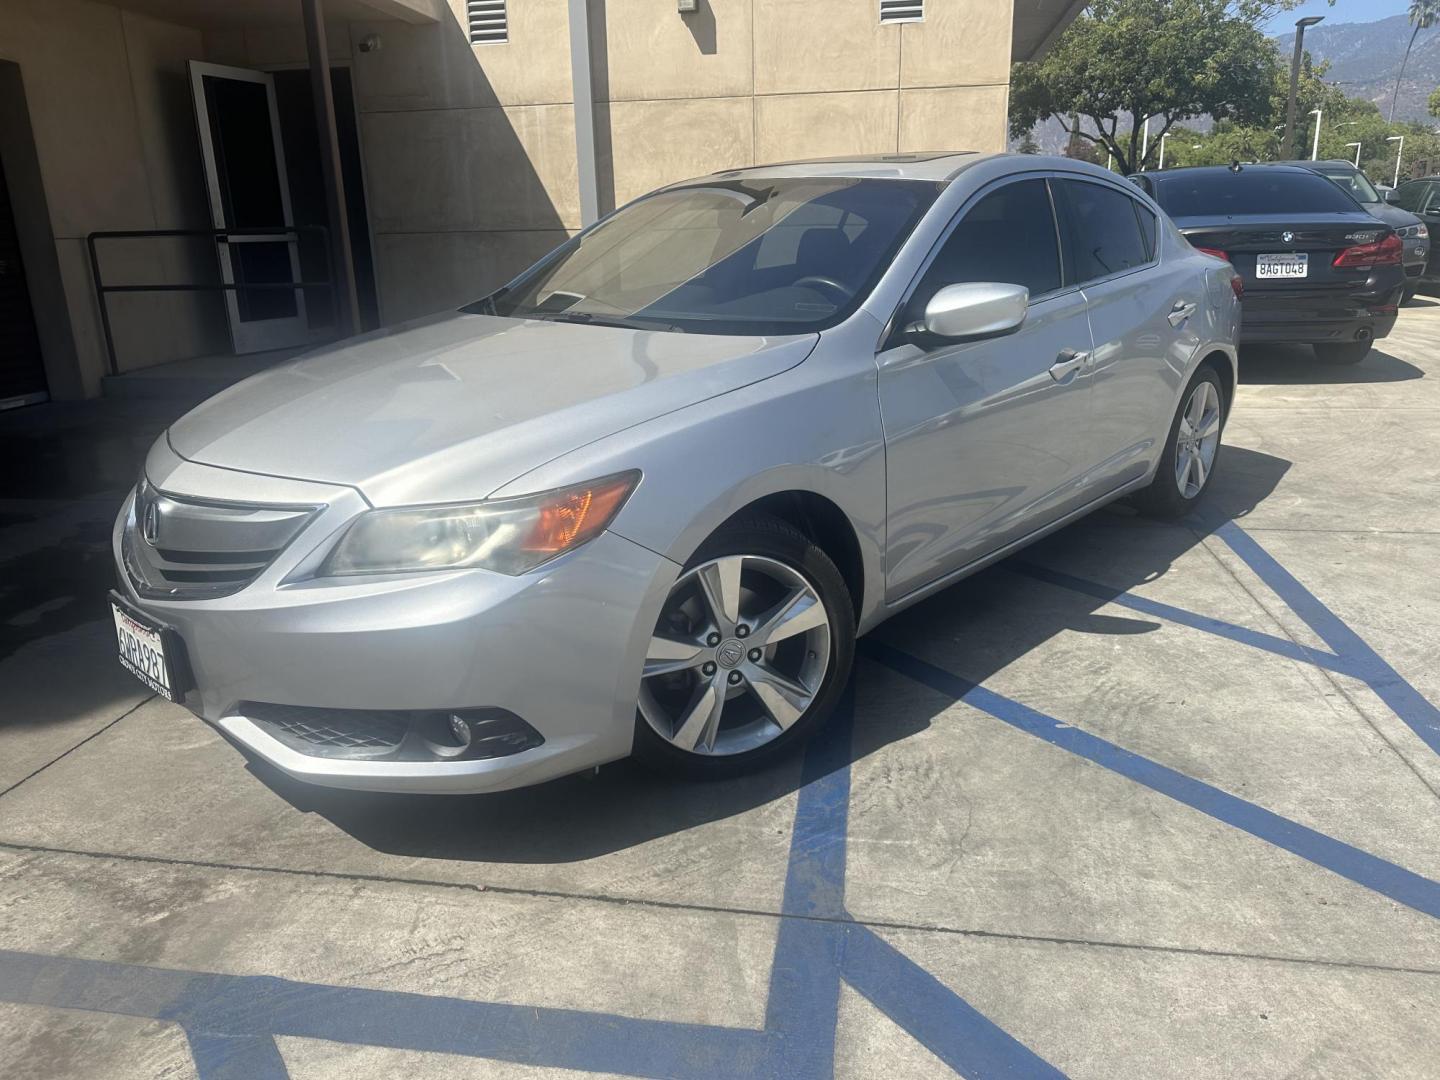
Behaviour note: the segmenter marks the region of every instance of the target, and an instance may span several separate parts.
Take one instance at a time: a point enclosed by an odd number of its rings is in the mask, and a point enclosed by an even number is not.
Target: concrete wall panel
[[[755,92],[760,94],[896,88],[899,68],[900,26],[880,26],[876,0],[754,0]]]
[[[373,33],[381,44],[379,50],[354,54],[360,111],[456,108],[562,103],[572,101],[567,0],[532,0],[508,5],[509,42],[471,46],[466,28],[463,0],[453,0],[451,16],[438,24],[417,26],[391,22],[353,24],[350,37],[355,44]]]
[[[594,67],[597,98],[613,100],[742,96],[751,93],[753,74],[751,0],[702,0],[698,13],[681,16],[672,2],[649,0],[604,0],[603,5],[592,5],[592,38],[596,45]],[[596,17],[603,6],[603,23]]]
[[[903,24],[900,57],[900,86],[905,87],[927,87],[1008,83],[1013,19],[1013,0],[928,0],[924,23]]]
[[[900,151],[972,150],[982,152],[1001,152],[1007,147],[1006,116],[1007,86],[983,86],[900,91]]]
[[[545,230],[578,225],[579,215],[573,112],[568,105],[394,113],[373,113],[362,117],[371,222],[376,234],[449,230],[482,231],[510,228]]]
[[[897,149],[898,113],[898,91],[890,90],[770,96],[756,98],[756,161],[773,162],[827,156],[892,152]]]
[[[666,184],[753,161],[752,135],[753,119],[751,98],[717,98],[682,101],[615,102],[597,108],[597,126],[602,134],[598,168],[604,185],[614,163],[614,206]],[[602,189],[602,206],[608,202]]]
[[[496,232],[462,232],[384,235],[377,239],[377,270],[383,301],[383,319],[389,323],[459,306],[494,290],[571,235],[564,230],[518,231]]]

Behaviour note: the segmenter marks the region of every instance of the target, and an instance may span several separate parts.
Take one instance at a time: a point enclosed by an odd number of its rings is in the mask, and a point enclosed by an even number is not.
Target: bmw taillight
[[[1231,277],[1230,284],[1233,292],[1237,300],[1243,301],[1244,289],[1244,283],[1243,279],[1238,273]]]
[[[1197,245],[1196,250],[1204,254],[1226,261],[1230,261],[1228,253],[1222,250]]]
[[[1404,245],[1400,237],[1393,233],[1376,242],[1348,247],[1337,254],[1332,265],[1336,268],[1366,268],[1401,264]]]

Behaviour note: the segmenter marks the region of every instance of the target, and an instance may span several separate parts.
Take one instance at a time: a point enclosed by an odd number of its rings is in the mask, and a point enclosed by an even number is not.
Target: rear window
[[[1359,202],[1374,204],[1382,201],[1378,192],[1364,174],[1354,170],[1335,170],[1319,169],[1315,171],[1325,176]]]
[[[1286,171],[1270,168],[1252,168],[1237,172],[1195,173],[1177,173],[1171,176],[1155,175],[1151,177],[1155,198],[1171,217],[1198,217],[1322,213],[1355,213],[1359,205],[1332,181],[1309,171]]]

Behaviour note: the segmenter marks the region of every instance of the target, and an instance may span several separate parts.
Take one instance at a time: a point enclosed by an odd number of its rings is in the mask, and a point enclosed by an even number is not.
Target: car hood
[[[1400,207],[1385,203],[1373,204],[1363,204],[1363,209],[1372,216],[1397,230],[1420,223],[1420,218],[1414,214]]]
[[[171,426],[167,436],[176,453],[192,461],[236,470],[355,486],[377,507],[483,498],[510,480],[564,453],[634,425],[775,375],[805,360],[819,336],[769,338],[687,334],[454,313],[435,316],[367,335],[269,369],[206,401]]]

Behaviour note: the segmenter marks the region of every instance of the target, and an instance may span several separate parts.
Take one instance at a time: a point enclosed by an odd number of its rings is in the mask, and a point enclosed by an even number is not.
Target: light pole
[[[1158,167],[1159,171],[1164,169],[1165,151],[1165,143],[1172,134],[1167,132],[1161,136],[1159,146]]]
[[[1310,115],[1316,116],[1314,137],[1311,161],[1318,160],[1318,146],[1323,118],[1323,110],[1318,108],[1310,111]]]
[[[1145,171],[1145,161],[1148,154],[1149,133],[1149,125],[1150,117],[1146,116],[1143,125],[1142,143],[1140,165],[1140,171]]]
[[[1403,153],[1404,135],[1397,136],[1387,137],[1387,141],[1398,141],[1397,155],[1392,187],[1398,187],[1398,181]]]
[[[1290,160],[1293,148],[1297,106],[1298,81],[1303,49],[1303,40],[1305,29],[1322,21],[1325,16],[1307,16],[1296,21],[1296,34],[1288,96],[1287,117],[1280,156],[1280,160]]]
[[[1355,156],[1354,165],[1358,170],[1359,166],[1362,144],[1361,142],[1354,142],[1352,143],[1347,143],[1346,146],[1355,148]]]

